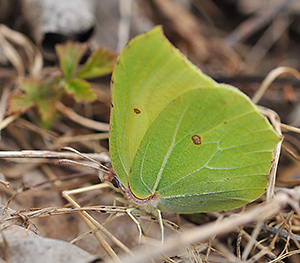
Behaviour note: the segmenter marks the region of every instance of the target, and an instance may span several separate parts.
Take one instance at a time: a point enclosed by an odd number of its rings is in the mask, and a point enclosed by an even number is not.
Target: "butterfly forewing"
[[[115,171],[125,186],[127,185],[127,178],[134,158],[141,142],[147,131],[152,123],[168,104],[182,94],[189,90],[195,89],[201,86],[213,85],[215,83],[210,77],[206,76],[183,56],[164,36],[161,27],[155,27],[155,28],[131,40],[121,53],[115,66],[112,78],[112,98],[110,140],[110,150],[113,167]]]

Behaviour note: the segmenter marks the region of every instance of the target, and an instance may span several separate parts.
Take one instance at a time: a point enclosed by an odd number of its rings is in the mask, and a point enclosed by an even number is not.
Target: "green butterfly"
[[[158,215],[162,212],[191,213],[228,210],[242,206],[260,197],[266,190],[269,172],[272,165],[274,147],[279,142],[280,137],[247,96],[232,86],[217,83],[203,73],[183,56],[163,35],[162,28],[158,26],[130,41],[118,57],[112,76],[112,99],[110,129],[110,152],[114,173],[105,178],[121,189],[125,197],[145,211]]]

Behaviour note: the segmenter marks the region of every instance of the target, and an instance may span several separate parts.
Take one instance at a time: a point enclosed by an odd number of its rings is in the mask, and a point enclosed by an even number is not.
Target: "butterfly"
[[[171,44],[164,35],[161,26],[156,26],[151,30],[132,39],[119,55],[112,74],[111,87],[112,95],[110,125],[110,153],[113,171],[105,168],[104,179],[120,189],[126,199],[139,209],[157,216],[162,228],[162,219],[161,212],[190,213],[230,210],[246,204],[258,198],[265,192],[273,159],[273,151],[280,138],[268,121],[258,110],[248,97],[236,88],[229,85],[220,84],[204,74]]]
[[[182,213],[193,213],[234,209],[259,198],[266,190],[269,172],[272,165],[274,147],[279,141],[279,136],[264,116],[260,114],[257,108],[245,94],[231,86],[217,83],[203,73],[180,53],[165,37],[161,27],[158,26],[130,41],[118,57],[111,79],[112,98],[110,128],[110,152],[112,164],[118,182],[117,186],[121,189],[125,197],[146,211],[154,214],[158,211]]]

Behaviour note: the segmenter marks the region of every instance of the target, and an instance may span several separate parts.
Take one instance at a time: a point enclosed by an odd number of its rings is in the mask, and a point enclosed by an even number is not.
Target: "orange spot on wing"
[[[198,135],[193,135],[192,138],[193,143],[196,145],[201,145],[202,141],[200,136]]]
[[[134,107],[134,111],[136,114],[140,114],[141,112],[139,109],[135,108]]]

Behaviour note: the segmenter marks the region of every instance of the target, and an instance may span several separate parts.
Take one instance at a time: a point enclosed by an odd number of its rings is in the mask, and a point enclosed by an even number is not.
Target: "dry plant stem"
[[[254,246],[258,236],[263,226],[264,222],[261,221],[260,223],[259,221],[255,228],[253,232],[250,240],[247,244],[242,255],[242,260],[245,261],[246,261],[253,247]]]
[[[300,162],[300,157],[297,155],[287,147],[284,145],[282,145],[282,148],[295,160],[299,162]],[[297,181],[298,183],[298,180]]]
[[[38,134],[42,137],[46,139],[47,140],[51,141],[56,139],[60,137],[58,134],[52,131],[42,129],[42,128],[22,118],[21,118],[16,122],[16,126],[17,126],[24,129],[24,128],[32,131]]]
[[[288,235],[287,239],[288,241],[288,238],[292,238],[292,239],[298,248],[299,250],[300,248],[300,246],[297,236],[292,232],[291,227],[287,222],[287,220],[289,220],[292,216],[294,214],[292,210],[289,214],[288,218],[285,220],[283,217],[283,221],[284,225],[288,231]],[[279,231],[278,234],[279,237],[282,232],[283,232],[283,233],[287,231]]]
[[[269,72],[269,73],[262,83],[260,87],[255,94],[252,99],[253,103],[257,104],[273,81],[279,76],[284,73],[289,73],[293,75],[297,78],[300,79],[300,73],[295,69],[288,67],[278,67]]]
[[[275,42],[285,33],[291,22],[288,18],[287,20],[286,14],[281,14],[274,20],[273,20],[271,24],[266,30],[254,46],[254,48],[253,46],[245,59],[245,65],[247,65],[247,68],[250,68],[252,72],[255,70],[261,61],[266,55]]]
[[[87,207],[74,208],[56,207],[50,207],[38,209],[37,208],[29,210],[19,211],[12,216],[8,218],[1,220],[1,222],[4,221],[13,221],[20,217],[20,216],[24,217],[24,216],[28,218],[29,219],[40,217],[46,217],[71,213],[77,212],[88,211],[103,213],[103,212],[116,214],[117,213],[126,214],[127,207],[101,206],[89,206]],[[148,219],[150,218],[145,218]]]
[[[97,230],[94,234],[97,239],[102,246],[108,254],[113,260],[118,262],[120,261],[118,257],[114,251],[112,249],[107,242],[103,237]],[[91,216],[85,211],[81,212],[79,214],[83,220],[84,220],[88,227],[92,230],[96,229],[96,227],[92,222],[93,218],[92,220]],[[79,208],[81,206],[76,202],[75,202],[73,198],[70,196],[75,192],[73,191],[64,191],[62,194],[64,198],[65,198],[75,207]],[[102,231],[101,227],[100,230]]]
[[[53,184],[58,187],[59,186],[63,183],[62,182],[57,176],[54,172],[49,166],[49,165],[44,164],[40,166],[40,167],[50,180],[53,181]]]
[[[261,253],[260,256],[260,257],[253,256],[258,260],[261,257],[265,255],[266,255],[271,259],[275,259],[277,256],[273,253],[271,252],[269,248],[264,246],[261,244],[256,240],[255,241],[255,247],[259,249],[260,250],[262,250],[258,253]],[[242,235],[246,240],[248,242],[250,241],[252,237],[244,230],[242,230]]]
[[[10,183],[7,181],[0,180],[0,184],[4,185],[7,189],[8,188],[10,187]]]
[[[267,247],[263,247],[263,249],[261,250],[252,257],[250,259],[249,258],[247,262],[260,262],[259,260],[267,254],[272,249],[273,245],[273,244]],[[273,243],[274,239],[275,240],[277,239],[275,238],[274,237],[271,243]],[[279,258],[276,256],[271,259],[274,259]],[[280,261],[278,262],[282,263],[284,262]]]
[[[13,46],[13,45],[8,42],[4,36],[1,31],[2,31],[3,25],[0,25],[0,46],[1,46],[6,57],[11,63],[17,71],[18,73],[18,78],[21,82],[22,79],[24,79],[25,73],[25,69],[21,58],[18,53]]]
[[[236,255],[224,244],[217,239],[214,239],[212,243],[213,247],[212,250],[217,253],[223,257],[228,261],[226,262],[233,262],[237,263],[242,261],[238,261]],[[207,261],[203,261],[206,262],[210,262],[209,258]]]
[[[109,131],[109,126],[108,124],[95,121],[89,119],[81,116],[76,113],[70,108],[67,107],[59,101],[55,103],[55,107],[64,115],[73,121],[83,126],[93,130],[104,131]]]
[[[54,141],[56,142],[54,143],[65,144],[76,142],[88,141],[99,140],[108,139],[109,137],[109,133],[95,133],[97,134],[92,134],[82,135],[67,137],[61,137]]]
[[[209,256],[211,251],[212,243],[214,241],[215,237],[215,235],[211,237],[210,238],[210,239],[208,243],[208,246],[206,254],[204,261],[207,262]],[[216,223],[221,221],[223,219],[223,215],[221,215],[221,216],[217,218]]]
[[[29,220],[35,218],[49,217],[50,216],[66,214],[75,213],[73,212],[91,211],[101,213],[111,213],[115,214],[118,213],[122,214],[126,214],[126,209],[128,209],[124,207],[102,206],[90,206],[88,207],[73,208],[57,207],[50,207],[39,209],[34,208],[28,211],[26,210],[16,212],[5,218],[0,221],[0,232],[8,226],[11,225],[18,225],[25,220],[23,219]],[[95,227],[93,230],[98,231]],[[1,190],[6,189],[5,187]]]
[[[205,34],[203,28],[197,19],[188,11],[180,6],[176,1],[168,0],[160,1],[162,0],[152,0],[150,3],[158,9],[160,14],[164,17],[165,21],[169,21],[165,25],[170,27],[175,31],[176,35],[185,40],[190,45],[197,56],[202,61],[207,60],[209,56],[209,52],[208,50],[209,46],[205,37],[204,36]]]
[[[292,233],[292,232],[289,226],[289,232],[285,230],[280,229],[275,227],[273,227],[266,225],[268,226],[265,226],[267,232],[271,234],[272,235],[278,235],[279,238],[284,238],[282,239],[289,240],[287,239],[292,238],[293,241],[295,241],[295,243],[299,243],[297,245],[300,249],[299,244],[300,240],[300,236]]]
[[[293,132],[298,133],[300,134],[300,129],[296,127],[288,125],[281,123],[280,126],[281,124],[281,128],[285,129],[285,130]]]
[[[170,258],[162,257],[161,257],[161,259],[162,259],[164,263],[178,263]],[[195,261],[193,262],[197,263],[199,262]],[[202,261],[200,262],[202,263]],[[153,263],[155,263],[154,261]]]
[[[126,263],[130,262],[133,263],[146,262],[146,259],[150,258],[154,259],[160,256],[160,255],[169,253],[179,248],[195,242],[203,242],[212,236],[225,234],[237,230],[235,229],[244,225],[255,222],[263,222],[269,218],[277,214],[288,204],[292,206],[300,201],[300,187],[296,187],[296,188],[278,193],[275,197],[268,202],[257,206],[247,212],[224,219],[216,224],[215,222],[209,223],[203,226],[197,227],[186,231],[175,238],[177,242],[174,242],[174,236],[166,240],[163,246],[157,248],[148,253],[143,250],[136,251],[134,258],[126,256],[122,258],[122,262]]]
[[[83,235],[78,236],[69,242],[69,243],[73,244],[78,241],[87,236],[91,234],[93,234],[97,231],[99,230],[96,228],[94,228],[94,229],[82,234]]]
[[[203,263],[200,253],[199,254],[195,246],[193,245],[189,245],[187,248],[188,256],[189,256],[191,260],[194,260],[191,262]],[[203,261],[205,262],[206,262],[208,261]]]
[[[295,135],[295,137],[289,134],[286,134],[284,137],[285,144],[282,145],[282,146],[284,150],[284,146],[288,147],[291,151],[296,152],[296,149],[300,149],[300,142],[296,137]]]
[[[243,227],[242,227],[240,229],[239,227],[238,233],[237,240],[236,251],[237,257],[240,261],[241,259],[241,251],[242,235]]]
[[[46,151],[32,150],[23,150],[21,151],[0,151],[0,158],[31,158],[36,159],[34,158],[53,159],[69,159],[76,160],[83,159],[78,155],[73,153],[67,152]],[[88,154],[88,153],[84,155],[86,155],[91,158],[95,160],[97,160],[101,162],[109,162],[110,158],[105,154]]]
[[[2,91],[0,103],[0,123],[2,123],[5,113],[7,105],[7,103],[10,93],[10,88],[7,86],[5,86]],[[1,135],[0,133],[0,137],[1,139]]]
[[[257,15],[253,16],[251,16],[238,26],[227,38],[225,43],[229,46],[233,46],[239,42],[250,37],[251,36],[259,30],[264,27],[277,17],[279,13],[280,14],[289,7],[289,3],[292,1],[284,1],[280,2],[276,5],[275,3],[270,7],[265,8],[259,11]]]
[[[273,153],[274,157],[273,164],[271,168],[269,176],[269,180],[267,190],[267,201],[269,201],[274,195],[276,176],[279,160],[282,144],[283,139],[282,141],[281,139],[276,146]],[[258,108],[261,113],[269,118],[274,128],[278,134],[282,135],[281,128],[280,118],[276,112],[270,109],[260,106],[258,106]]]
[[[11,123],[20,117],[21,114],[18,113],[16,114],[11,115],[3,120],[0,124],[0,131],[5,128]]]
[[[269,181],[267,191],[267,201],[271,200],[272,199],[274,195],[274,191],[275,187],[276,177],[279,160],[282,144],[282,139],[276,146],[274,150],[274,158],[269,177]]]
[[[283,261],[283,259],[291,256],[296,254],[300,254],[300,250],[295,250],[291,252],[289,252],[281,256],[276,258],[276,259],[273,260],[268,262],[269,263],[274,263],[281,262],[282,259]]]
[[[79,212],[80,215],[91,230],[94,230],[95,228],[96,227],[109,238],[125,252],[131,255],[132,255],[132,252],[120,241],[116,238],[109,232],[91,216],[85,211],[81,212]],[[105,184],[99,184],[101,185],[96,185],[68,191],[65,191],[61,194],[75,207],[80,208],[80,206],[71,195],[85,192],[100,189],[105,187],[109,187],[109,185]],[[107,242],[98,231],[94,233],[95,236],[106,251],[110,256],[113,259],[119,261],[119,259]]]
[[[35,77],[39,77],[41,73],[43,66],[43,57],[40,51],[39,50],[27,37],[20,33],[16,31],[12,30],[4,25],[0,25],[0,32],[4,37],[8,39],[12,42],[23,47],[31,64],[29,70],[31,75]],[[23,68],[24,70],[24,66],[23,64]]]

